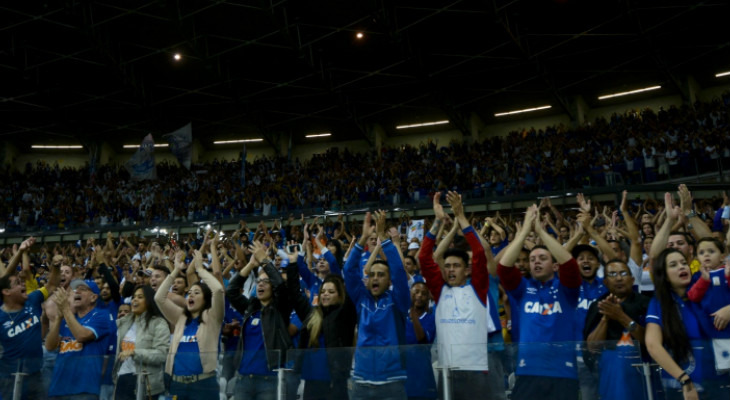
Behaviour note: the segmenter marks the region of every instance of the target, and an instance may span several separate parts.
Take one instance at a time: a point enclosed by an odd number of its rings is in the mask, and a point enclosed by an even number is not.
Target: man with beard
[[[14,373],[19,372],[27,374],[23,380],[21,399],[39,399],[45,397],[45,388],[41,383],[41,370],[43,362],[42,343],[41,304],[58,285],[60,276],[59,269],[62,257],[57,256],[52,259],[51,271],[47,285],[30,293],[26,293],[25,284],[15,271],[11,261],[11,272],[7,272],[0,280],[0,296],[2,303],[0,310],[0,351],[2,355],[0,359],[0,397],[8,399],[13,398]],[[31,238],[22,243],[19,249],[18,256],[28,251],[35,239]]]
[[[351,400],[361,400],[377,398],[400,399],[405,400],[407,396],[404,383],[407,377],[400,346],[405,345],[405,333],[406,319],[410,304],[407,276],[397,249],[385,232],[385,211],[376,212],[376,229],[371,224],[371,213],[367,213],[363,222],[362,234],[358,243],[354,245],[345,264],[345,280],[347,293],[355,303],[359,321],[357,342],[353,365],[352,377],[349,385],[349,396]],[[382,248],[388,261],[376,260],[371,267],[368,276],[367,283],[363,284],[362,273],[359,265],[366,242],[374,234],[382,240]]]

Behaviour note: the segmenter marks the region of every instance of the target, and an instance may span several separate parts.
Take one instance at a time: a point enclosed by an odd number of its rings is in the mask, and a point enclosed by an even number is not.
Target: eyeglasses
[[[271,280],[267,278],[263,278],[261,279],[257,279],[256,281],[257,285],[259,283],[263,283],[270,284],[271,282]]]
[[[624,270],[624,271],[617,272],[617,271],[608,272],[606,275],[608,277],[614,278],[618,276],[624,277],[628,277],[630,274],[629,272]]]

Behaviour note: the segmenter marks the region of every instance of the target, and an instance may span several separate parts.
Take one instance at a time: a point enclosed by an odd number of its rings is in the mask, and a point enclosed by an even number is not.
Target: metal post
[[[146,391],[145,388],[145,378],[147,374],[146,370],[141,372],[137,374],[137,383],[136,396],[136,400],[144,400]]]
[[[22,396],[23,388],[23,377],[28,374],[20,372],[13,373],[14,376],[15,374],[13,393],[13,400],[21,400]]]
[[[283,368],[279,368],[277,371],[277,400],[285,400],[287,395],[286,390],[286,378],[285,374],[286,370]]]
[[[649,363],[644,362],[643,364],[642,362],[643,374],[644,374],[647,391],[647,400],[653,400],[653,389],[651,379],[651,371]]]
[[[451,400],[451,390],[450,383],[449,368],[445,367],[444,366],[441,370],[442,377],[443,399],[444,400]]]

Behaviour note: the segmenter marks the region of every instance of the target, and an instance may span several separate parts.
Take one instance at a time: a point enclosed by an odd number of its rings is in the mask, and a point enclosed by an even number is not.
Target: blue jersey
[[[713,318],[711,315],[720,309],[730,304],[730,290],[727,279],[724,272],[724,267],[710,272],[710,286],[701,300],[700,305],[704,313],[702,317],[707,325],[703,326],[713,325]],[[723,330],[711,329],[707,332],[710,337],[727,339],[730,338],[730,324]],[[698,272],[696,275],[700,275]]]
[[[99,310],[95,308],[82,317],[77,317],[79,324],[88,329],[94,334],[95,339],[85,343],[77,342],[64,319],[59,331],[60,339],[59,350],[49,391],[49,396],[66,396],[85,393],[98,395],[100,390],[104,357],[107,353],[108,344],[106,339],[110,332],[112,317],[104,310]]]
[[[557,277],[544,283],[532,279],[522,278],[516,288],[508,291],[508,295],[513,298],[519,308],[513,310],[513,315],[519,315],[519,338],[517,375],[542,376],[577,379],[575,343],[575,314],[581,287],[572,288],[565,286]],[[577,263],[572,259],[564,265],[574,264],[577,271]]]
[[[187,376],[203,374],[202,362],[200,356],[200,351],[197,337],[197,333],[200,323],[199,318],[194,318],[186,325],[178,346],[177,352],[174,359],[173,374],[179,376]]]
[[[596,277],[592,282],[583,281],[580,287],[578,305],[576,309],[575,316],[576,341],[582,342],[584,340],[583,333],[585,322],[589,307],[594,301],[608,292],[607,288],[605,287],[601,278]]]
[[[679,309],[681,318],[685,328],[686,334],[692,345],[690,360],[677,364],[689,374],[696,386],[706,380],[726,379],[724,375],[717,375],[714,365],[714,355],[711,344],[706,338],[701,320],[703,312],[697,305],[688,300],[683,300],[675,294],[671,293]],[[663,327],[663,319],[661,307],[657,298],[652,298],[647,313],[646,320],[647,324],[652,323]],[[680,388],[679,382],[662,369],[662,379],[666,387]]]
[[[109,322],[110,323],[109,334],[105,337],[106,342],[105,347],[107,351],[106,355],[107,357],[107,362],[105,363],[102,378],[102,385],[113,385],[112,373],[116,352],[117,334],[116,317],[115,319],[116,314],[110,314],[111,318]]]
[[[29,294],[23,309],[15,312],[6,312],[0,309],[0,376],[7,376],[14,372],[21,371],[31,374],[40,371],[43,363],[43,357],[40,316],[42,312],[41,305],[45,298],[44,290],[35,290]]]
[[[250,315],[247,319],[243,327],[242,333],[244,342],[243,354],[238,372],[243,375],[253,374],[256,375],[275,375],[276,373],[270,370],[267,365],[267,358],[262,326],[261,311],[259,310]],[[283,358],[285,354],[280,354],[278,358]]]
[[[230,324],[235,320],[240,323],[243,321],[243,317],[235,308],[231,306],[229,301],[227,297],[225,299],[225,305],[224,324]],[[237,328],[237,332],[233,332],[230,336],[224,338],[223,343],[224,351],[229,352],[236,351],[240,337],[241,328]]]
[[[428,312],[419,317],[419,321],[423,329],[426,336],[425,341],[421,343],[417,342],[413,324],[409,317],[406,321],[406,360],[408,380],[406,382],[406,392],[408,397],[433,398],[437,397],[437,390],[432,366],[431,353],[431,347],[429,344],[433,343],[436,335],[435,316],[433,312]]]
[[[118,311],[121,301],[117,302],[113,299],[110,300],[109,303],[105,303],[100,297],[97,301],[96,309],[97,308],[101,310],[106,310],[115,320],[118,313]]]

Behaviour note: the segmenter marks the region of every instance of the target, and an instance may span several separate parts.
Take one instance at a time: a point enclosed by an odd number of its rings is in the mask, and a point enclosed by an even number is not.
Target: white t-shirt
[[[121,342],[121,347],[120,352],[127,350],[134,350],[136,342],[136,336],[137,322],[134,322],[130,328],[125,335]],[[120,375],[134,373],[136,372],[136,366],[134,362],[132,357],[128,357],[121,365],[118,374]]]

